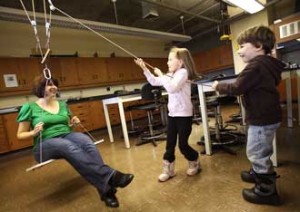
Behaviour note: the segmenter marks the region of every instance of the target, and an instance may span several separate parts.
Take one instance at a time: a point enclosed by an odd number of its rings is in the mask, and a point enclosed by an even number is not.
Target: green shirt
[[[18,115],[17,120],[18,122],[22,122],[26,121],[31,123],[31,128],[33,129],[35,125],[40,122],[44,123],[42,134],[42,140],[59,136],[65,134],[69,133],[73,130],[69,126],[69,122],[70,112],[65,101],[59,101],[59,112],[56,114],[51,113],[44,110],[36,103],[27,103],[23,105]],[[40,136],[38,134],[34,139],[34,149],[40,140]]]

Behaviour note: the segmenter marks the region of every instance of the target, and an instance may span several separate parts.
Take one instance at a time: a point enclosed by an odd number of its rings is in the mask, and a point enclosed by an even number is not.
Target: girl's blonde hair
[[[189,50],[185,48],[183,48],[173,47],[172,49],[171,47],[170,53],[175,53],[177,59],[179,59],[183,61],[183,68],[186,68],[188,72],[188,79],[190,80],[194,80],[199,78],[198,74],[197,74],[195,66],[194,61]]]

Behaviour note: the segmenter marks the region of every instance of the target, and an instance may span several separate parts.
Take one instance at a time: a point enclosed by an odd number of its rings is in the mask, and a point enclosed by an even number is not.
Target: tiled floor
[[[113,130],[117,139],[113,144],[109,142],[106,129],[93,133],[98,138],[104,138],[105,142],[98,146],[106,163],[113,167],[122,171],[134,173],[135,179],[129,186],[123,189],[119,189],[117,194],[121,206],[117,209],[109,209],[100,200],[96,190],[82,179],[64,160],[56,161],[38,170],[29,173],[24,170],[34,163],[30,149],[0,156],[0,211],[106,211],[162,211],[166,212],[189,211],[247,211],[251,212],[266,211],[300,211],[300,204],[299,200],[300,192],[300,127],[286,128],[284,122],[277,135],[278,143],[278,154],[279,166],[276,170],[281,176],[278,180],[278,190],[284,201],[283,205],[278,207],[250,204],[242,199],[241,190],[252,185],[242,182],[239,174],[241,170],[248,169],[249,165],[245,153],[245,145],[233,147],[237,151],[237,155],[231,155],[222,151],[216,152],[211,156],[201,155],[202,172],[197,176],[189,177],[185,174],[187,167],[187,162],[177,149],[176,168],[177,176],[165,183],[158,183],[157,178],[161,171],[162,161],[165,146],[165,142],[160,142],[156,148],[149,144],[135,146],[135,138],[131,139],[132,148],[125,149],[123,140],[119,137],[120,133],[120,128],[116,126]],[[203,147],[196,144],[202,134],[201,125],[193,125],[193,131],[189,141],[195,149],[201,151]],[[226,112],[231,113],[234,109],[229,108]]]

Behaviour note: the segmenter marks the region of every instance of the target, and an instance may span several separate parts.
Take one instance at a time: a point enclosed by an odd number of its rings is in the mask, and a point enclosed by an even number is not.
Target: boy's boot
[[[198,159],[194,161],[188,161],[189,169],[188,167],[187,174],[188,176],[192,176],[199,173],[201,169],[200,167],[200,163]]]
[[[256,181],[255,186],[251,189],[243,189],[243,197],[246,201],[257,204],[278,205],[282,204],[276,188],[276,180],[279,176],[278,177],[275,171],[273,174],[256,174],[255,183]]]
[[[173,177],[176,175],[175,170],[175,162],[174,160],[171,164],[169,161],[165,160],[163,162],[163,169],[162,174],[159,175],[158,179],[160,182],[164,182]]]
[[[244,182],[255,183],[255,180],[256,174],[252,168],[248,171],[242,171],[241,174],[241,178]]]

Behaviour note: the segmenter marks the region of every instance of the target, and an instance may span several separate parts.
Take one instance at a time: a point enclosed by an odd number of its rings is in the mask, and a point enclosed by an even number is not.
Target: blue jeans
[[[58,137],[46,139],[42,142],[42,160],[43,162],[50,159],[64,159],[68,161],[83,178],[93,185],[103,194],[110,190],[111,188],[108,182],[115,170],[104,164],[101,156],[98,150],[91,139],[86,134],[75,132],[74,132]],[[34,154],[36,161],[40,162],[40,144],[38,144],[34,150]]]
[[[277,129],[280,125],[280,123],[270,125],[260,126],[249,125],[248,131],[247,142],[247,148],[246,150],[248,159],[251,162],[252,168],[256,173],[261,174],[269,174],[274,172],[274,170],[272,162],[270,158],[273,153],[273,147],[272,143]]]

